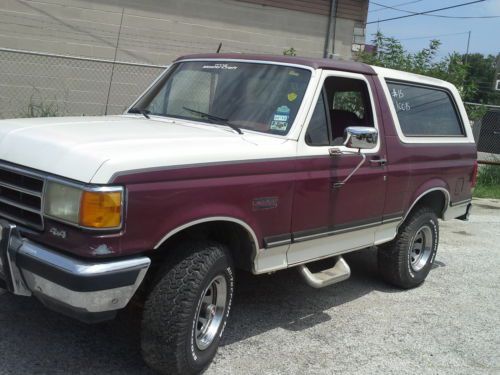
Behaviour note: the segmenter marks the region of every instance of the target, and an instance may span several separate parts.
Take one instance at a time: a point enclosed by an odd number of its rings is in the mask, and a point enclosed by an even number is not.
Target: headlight
[[[82,188],[64,184],[58,182],[48,181],[44,198],[44,213],[48,216],[72,224],[88,228],[101,229],[107,229],[120,228],[122,221],[123,188],[120,187]]]
[[[45,204],[45,214],[52,217],[75,224],[79,224],[79,213],[81,200],[82,190],[71,186],[49,181],[46,189],[44,202]]]

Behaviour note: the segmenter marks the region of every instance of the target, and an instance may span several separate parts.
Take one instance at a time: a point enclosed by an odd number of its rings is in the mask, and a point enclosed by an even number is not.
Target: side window
[[[366,82],[360,79],[356,79],[340,77],[328,77],[324,84],[328,100],[328,107],[330,112],[332,139],[332,145],[341,145],[343,141],[344,132],[347,127],[352,126],[374,127],[373,115],[368,88]]]
[[[403,134],[409,137],[423,137],[464,136],[464,130],[451,97],[447,91],[438,88],[419,86],[394,82],[387,82],[389,90]]]
[[[348,111],[357,115],[357,117],[361,119],[364,118],[365,111],[363,99],[361,91],[345,91],[343,92],[336,92],[334,93],[332,110],[339,110]]]
[[[311,146],[326,146],[330,144],[329,128],[327,115],[325,109],[326,110],[323,92],[318,99],[317,103],[310,121],[306,134],[305,139],[307,144]]]

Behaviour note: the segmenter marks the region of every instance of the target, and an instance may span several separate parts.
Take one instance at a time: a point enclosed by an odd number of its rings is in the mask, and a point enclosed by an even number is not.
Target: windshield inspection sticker
[[[290,92],[287,96],[288,100],[291,102],[295,101],[297,99],[298,95],[294,92]]]
[[[279,107],[278,107],[275,113],[271,122],[270,128],[271,130],[275,130],[283,132],[287,130],[289,117],[290,117],[290,108],[286,106],[281,106]]]

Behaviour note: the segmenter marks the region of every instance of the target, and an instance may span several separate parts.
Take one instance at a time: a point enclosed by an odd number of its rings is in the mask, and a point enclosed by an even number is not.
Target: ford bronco
[[[221,54],[184,56],[175,61],[124,114],[118,116],[3,120],[0,126],[0,277],[3,287],[17,296],[35,296],[49,308],[91,323],[110,319],[134,297],[142,302],[141,344],[144,360],[160,373],[196,373],[206,368],[216,353],[231,307],[236,280],[235,268],[262,274],[295,267],[311,287],[324,287],[348,278],[351,272],[342,254],[377,245],[380,276],[399,288],[414,288],[422,283],[432,267],[438,246],[439,219],[468,219],[477,170],[476,149],[467,116],[457,89],[445,81],[351,62],[278,56]],[[312,269],[310,262],[332,257],[327,269]]]

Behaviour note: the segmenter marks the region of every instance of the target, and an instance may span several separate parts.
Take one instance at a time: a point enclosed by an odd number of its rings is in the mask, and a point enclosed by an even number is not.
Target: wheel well
[[[214,241],[225,245],[231,254],[235,267],[251,271],[253,262],[252,255],[257,244],[254,244],[254,239],[247,229],[238,223],[227,221],[219,220],[200,223],[186,228],[166,239],[156,251],[157,253],[152,261],[160,260],[169,254],[169,249],[175,248],[184,241]]]
[[[440,190],[436,190],[429,192],[422,196],[417,201],[410,210],[408,214],[418,208],[423,207],[427,207],[433,210],[438,218],[443,218],[444,212],[446,208],[447,201],[447,197],[444,191]]]

